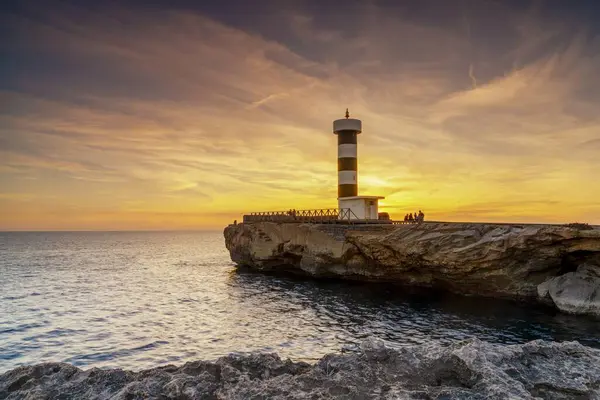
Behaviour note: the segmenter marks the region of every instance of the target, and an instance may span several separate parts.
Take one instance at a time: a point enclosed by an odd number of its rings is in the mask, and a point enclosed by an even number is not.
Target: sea
[[[475,338],[495,343],[514,344],[537,339],[577,342],[600,349],[600,319],[566,315],[548,307],[490,299],[460,296],[387,285],[315,280],[286,276],[265,275],[235,268],[225,247],[222,232],[212,232],[22,232],[0,233],[0,374],[18,366],[46,362],[67,362],[85,369],[116,367],[137,370],[201,359],[210,360],[233,353],[274,352],[297,361],[314,361],[326,354],[354,348],[367,337],[378,337],[394,348],[436,341],[449,343]]]

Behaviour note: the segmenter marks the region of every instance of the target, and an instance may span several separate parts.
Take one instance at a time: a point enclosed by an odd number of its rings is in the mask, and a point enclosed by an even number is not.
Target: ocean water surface
[[[600,320],[565,315],[548,308],[501,301],[426,292],[410,292],[398,287],[340,282],[323,282],[237,271],[226,250],[221,232],[114,232],[0,233],[0,373],[20,365],[51,361],[65,361],[81,367],[121,367],[135,370],[200,359],[213,359],[233,352],[273,351],[296,360],[310,361],[346,346],[352,346],[369,336],[377,336],[396,347],[438,340],[448,343],[474,337],[497,343],[520,343],[535,339],[558,340],[576,340],[586,345],[600,348]]]

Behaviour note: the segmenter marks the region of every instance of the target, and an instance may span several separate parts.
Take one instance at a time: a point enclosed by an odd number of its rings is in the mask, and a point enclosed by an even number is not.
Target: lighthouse
[[[358,196],[358,161],[357,142],[358,136],[362,131],[362,120],[350,118],[349,110],[346,108],[345,118],[333,121],[333,133],[337,135],[338,147],[338,157],[337,161],[338,179],[338,208],[341,210],[350,210],[350,219],[367,220],[378,220],[378,200],[385,198],[381,196]]]
[[[358,196],[357,170],[357,137],[362,131],[362,121],[357,119],[351,119],[349,113],[348,109],[346,109],[345,119],[339,119],[334,121],[333,126],[333,132],[337,135],[338,143],[338,198]]]

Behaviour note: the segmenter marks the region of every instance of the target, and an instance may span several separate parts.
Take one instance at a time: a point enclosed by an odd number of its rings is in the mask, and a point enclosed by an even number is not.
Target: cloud
[[[171,227],[190,226],[181,215],[188,213],[199,226],[218,226],[242,211],[336,206],[336,138],[331,132],[331,119],[341,118],[346,107],[364,123],[364,132],[359,137],[359,181],[362,193],[387,195],[386,206],[401,215],[418,206],[446,218],[514,218],[515,202],[525,205],[522,218],[599,220],[598,209],[591,206],[600,189],[592,180],[600,165],[595,151],[600,129],[597,107],[600,100],[600,81],[598,77],[600,40],[593,34],[532,8],[523,13],[500,3],[468,2],[468,33],[463,26],[464,9],[444,6],[437,10],[430,1],[411,8],[404,5],[385,9],[370,2],[350,3],[345,13],[283,8],[261,16],[263,23],[246,30],[193,11],[100,8],[92,11],[72,6],[3,20],[17,39],[6,46],[19,49],[14,58],[20,67],[0,95],[0,102],[10,105],[0,115],[1,195],[6,207],[41,218],[44,228],[58,221],[19,204],[19,199],[56,197],[52,206],[40,201],[39,208],[71,209],[81,202],[94,217],[80,217],[78,224],[102,226],[101,214],[139,225],[141,220],[124,218],[128,204]],[[557,217],[540,205],[540,201],[560,206]],[[33,64],[18,54],[37,56],[45,62]],[[164,219],[174,210],[179,210],[172,220]],[[8,226],[19,226],[14,217]]]
[[[468,72],[470,79],[471,77],[473,89],[476,89],[477,87],[477,80],[474,74],[474,67],[472,63],[470,64],[469,65],[469,72]]]

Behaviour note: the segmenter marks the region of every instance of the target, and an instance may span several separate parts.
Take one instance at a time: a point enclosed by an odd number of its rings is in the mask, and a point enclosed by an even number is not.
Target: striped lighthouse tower
[[[338,137],[338,198],[353,197],[358,195],[357,172],[357,135],[361,133],[362,129],[362,121],[357,119],[351,119],[347,108],[345,118],[333,121],[333,131]]]

